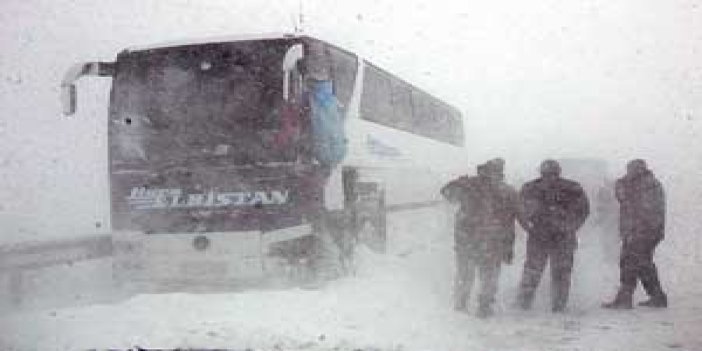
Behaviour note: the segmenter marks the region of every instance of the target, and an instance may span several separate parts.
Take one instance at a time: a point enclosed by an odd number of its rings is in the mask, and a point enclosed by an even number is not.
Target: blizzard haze
[[[645,157],[657,173],[688,200],[702,197],[691,177],[700,171],[700,112],[702,108],[702,8],[694,1],[639,2],[634,0],[594,1],[573,4],[550,0],[531,5],[516,1],[409,2],[359,1],[352,3],[313,1],[277,1],[262,5],[255,1],[103,1],[99,5],[89,1],[4,1],[0,35],[2,47],[0,98],[6,112],[2,115],[2,177],[0,220],[10,231],[2,240],[11,240],[20,231],[36,232],[37,227],[50,230],[54,236],[67,231],[91,231],[107,222],[105,120],[109,83],[104,79],[85,79],[79,82],[79,113],[73,118],[61,118],[57,84],[71,63],[93,60],[111,61],[122,48],[177,40],[263,32],[292,32],[297,25],[301,8],[303,31],[357,52],[377,64],[459,107],[466,117],[468,149],[476,163],[499,154],[508,160],[508,172],[522,178],[534,175],[539,161],[546,157],[600,158],[610,161],[613,174],[622,172],[626,158]]]
[[[609,320],[615,347],[666,323],[679,323],[676,330],[650,334],[674,346],[702,345],[696,331],[702,330],[699,273],[702,262],[701,224],[702,192],[699,185],[702,169],[702,3],[695,0],[592,0],[576,2],[546,0],[535,3],[514,0],[480,1],[359,0],[351,2],[311,0],[254,1],[56,0],[4,0],[0,6],[0,101],[0,245],[109,231],[106,123],[110,81],[103,78],[81,79],[78,84],[78,113],[69,118],[60,115],[59,84],[68,66],[82,61],[112,61],[123,48],[173,41],[254,33],[293,32],[294,28],[352,51],[459,108],[464,113],[468,159],[465,170],[472,173],[475,165],[495,156],[506,158],[508,178],[515,186],[537,175],[538,163],[545,158],[594,159],[608,161],[608,177],[622,176],[627,159],[644,157],[666,188],[668,199],[668,239],[660,250],[664,283],[687,304],[660,317],[646,313],[618,319],[595,312],[581,322],[586,334],[578,344],[607,350],[597,338],[600,319]],[[486,327],[437,310],[449,299],[451,274],[450,225],[439,215],[434,227],[445,230],[417,240],[408,223],[402,238],[414,238],[393,249],[398,256],[417,251],[408,264],[395,257],[369,257],[359,277],[334,283],[330,289],[302,297],[297,310],[318,303],[315,320],[293,316],[275,325],[287,338],[297,334],[314,337],[318,325],[340,323],[340,317],[325,309],[344,298],[382,296],[364,309],[351,305],[337,312],[356,328],[338,337],[362,338],[364,345],[396,346],[393,337],[408,339],[413,349],[430,349],[434,344],[449,350],[489,346],[502,350],[520,346],[518,338],[507,338],[496,323]],[[45,347],[92,347],[87,340],[106,343],[129,339],[135,332],[126,328],[98,339],[81,338],[79,330],[102,316],[113,316],[126,325],[134,320],[123,309],[151,313],[154,308],[197,302],[197,297],[176,295],[163,299],[143,295],[122,305],[58,311],[58,319],[64,323],[65,344],[51,346],[50,338],[40,340]],[[271,341],[265,318],[276,320],[276,311],[253,293],[245,293],[236,301],[225,295],[214,298],[223,310],[204,304],[192,314],[229,312],[235,326],[217,329],[216,333],[248,333],[247,345],[216,344],[237,348]],[[598,264],[581,270],[577,312],[585,315],[616,287],[616,267],[600,274]],[[51,334],[53,317],[25,315],[3,322],[24,341]],[[407,329],[391,328],[387,337],[363,327],[369,314],[388,324],[405,322],[414,315],[428,317]],[[560,333],[578,315],[558,320],[537,316],[554,348],[561,344]],[[506,310],[523,257],[503,275]],[[165,345],[189,332],[188,325],[178,324],[172,332],[147,334]],[[242,306],[252,314],[262,310],[262,319],[250,326],[245,314],[233,315]],[[472,341],[440,340],[470,328]],[[434,323],[447,328],[439,334],[416,338]],[[511,316],[507,323],[516,328],[525,327],[528,316]],[[587,250],[580,253],[579,264],[586,265],[600,256]],[[286,306],[288,296],[268,292],[275,306]],[[418,289],[396,300],[395,296],[416,284]],[[174,311],[137,323],[142,327]],[[640,330],[629,326],[641,317],[645,321]],[[208,328],[191,340],[206,340]],[[417,300],[429,299],[410,313]],[[377,263],[383,268],[374,273],[369,267]],[[401,316],[386,312],[394,309],[405,311]]]

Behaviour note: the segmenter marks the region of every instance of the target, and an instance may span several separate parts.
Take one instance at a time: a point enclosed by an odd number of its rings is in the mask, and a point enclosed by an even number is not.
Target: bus
[[[279,34],[202,40],[125,49],[111,62],[86,62],[71,66],[60,85],[65,116],[76,113],[78,79],[86,75],[112,78],[107,121],[110,201],[110,226],[114,255],[114,273],[117,280],[139,284],[144,289],[157,287],[238,286],[273,280],[293,281],[339,277],[352,267],[353,250],[359,242],[379,252],[387,250],[389,231],[404,209],[417,211],[437,205],[440,185],[467,167],[462,114],[454,107],[352,53],[327,42],[304,35]]]

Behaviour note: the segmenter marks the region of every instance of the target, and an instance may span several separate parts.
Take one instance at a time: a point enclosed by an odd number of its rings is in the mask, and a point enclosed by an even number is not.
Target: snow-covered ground
[[[614,173],[622,172],[626,159],[645,157],[668,190],[668,236],[656,256],[672,304],[667,310],[606,311],[599,308],[600,301],[611,298],[617,285],[616,261],[603,259],[597,229],[584,230],[576,264],[570,312],[554,316],[547,309],[548,275],[544,279],[534,311],[525,314],[511,308],[523,260],[523,235],[519,239],[515,264],[503,270],[498,315],[486,321],[451,311],[450,297],[453,270],[450,232],[444,214],[437,214],[432,222],[409,215],[395,227],[388,255],[360,254],[358,275],[334,281],[320,290],[252,290],[234,293],[142,295],[120,300],[108,295],[110,261],[100,260],[35,272],[26,277],[25,309],[7,314],[1,310],[8,300],[0,294],[0,350],[77,350],[98,347],[224,347],[234,349],[350,349],[366,347],[403,350],[702,350],[702,242],[700,168],[702,95],[700,17],[702,7],[689,0],[650,1],[616,0],[523,2],[449,1],[445,2],[360,0],[345,2],[306,0],[304,6],[305,31],[351,49],[460,107],[466,116],[469,156],[477,162],[500,154],[507,159],[507,172],[523,178],[533,176],[537,163],[546,157],[592,157],[608,159]],[[111,60],[124,47],[165,41],[245,33],[291,31],[302,1],[182,1],[104,0],[99,3],[87,0],[5,0],[0,15],[0,107],[0,244],[56,239],[109,230],[106,123],[109,80],[82,80],[79,84],[79,113],[72,119],[61,118],[57,86],[69,65],[86,60]],[[0,271],[0,293],[12,282]]]
[[[671,299],[671,307],[664,310],[638,308],[633,311],[620,312],[603,310],[598,307],[601,301],[611,297],[617,281],[616,266],[603,260],[595,229],[585,229],[578,254],[570,310],[564,314],[551,314],[547,307],[548,278],[546,274],[534,311],[520,312],[512,307],[523,256],[517,257],[515,266],[506,266],[503,271],[497,316],[487,320],[476,319],[472,314],[459,314],[451,310],[450,298],[453,269],[450,231],[446,231],[447,212],[445,208],[441,212],[404,215],[392,226],[390,252],[383,256],[362,250],[359,254],[357,275],[330,282],[321,289],[254,290],[235,293],[140,295],[111,304],[96,304],[78,307],[27,310],[3,316],[0,322],[0,350],[76,350],[94,348],[126,348],[135,346],[161,348],[189,347],[270,350],[351,350],[355,349],[412,350],[702,350],[702,274],[692,268],[700,267],[696,257],[687,257],[676,246],[684,242],[673,238],[664,244],[659,255],[660,269]],[[522,254],[524,237],[520,237],[516,250]]]

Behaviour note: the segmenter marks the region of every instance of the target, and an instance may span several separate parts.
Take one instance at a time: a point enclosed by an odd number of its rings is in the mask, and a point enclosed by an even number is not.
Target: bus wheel
[[[317,280],[325,281],[337,278],[341,276],[343,270],[341,262],[341,251],[338,243],[339,229],[340,223],[337,216],[326,214],[322,220],[316,224],[314,236],[314,248],[313,269]]]
[[[383,192],[378,192],[361,201],[357,210],[357,220],[356,225],[358,242],[363,244],[375,252],[382,253],[386,252],[387,242],[386,215],[384,195]]]

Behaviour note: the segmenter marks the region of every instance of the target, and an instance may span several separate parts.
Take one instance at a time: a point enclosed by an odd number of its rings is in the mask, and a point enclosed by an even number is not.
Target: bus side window
[[[451,110],[450,114],[450,118],[451,126],[450,124],[451,137],[450,142],[456,145],[464,145],[464,133],[461,114],[455,110]]]
[[[390,79],[384,74],[371,65],[366,67],[366,72],[364,76],[363,93],[361,104],[361,112],[364,119],[388,126],[393,127],[391,119],[394,114],[393,107],[391,103],[391,88]]]
[[[457,145],[463,145],[463,129],[461,113],[430,95],[379,69],[371,64],[367,64],[364,78],[361,105],[361,118],[387,126],[446,143]]]
[[[436,139],[445,141],[450,140],[449,136],[448,113],[447,109],[443,106],[437,106],[434,124],[435,124],[434,135],[433,135]]]
[[[432,110],[431,105],[429,101],[423,93],[417,91],[413,91],[412,95],[413,113],[413,131],[415,131],[419,134],[426,134],[426,130],[427,131],[432,129]]]
[[[392,101],[394,113],[392,122],[393,126],[399,129],[411,132],[415,132],[415,129],[413,125],[413,115],[411,89],[410,86],[402,82],[394,80],[392,86]]]
[[[330,47],[330,52],[332,59],[331,75],[334,85],[334,93],[341,104],[344,111],[346,111],[353,92],[353,89],[357,72],[358,65],[356,57],[333,47]]]

